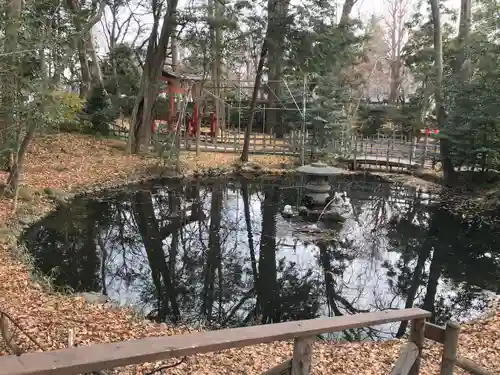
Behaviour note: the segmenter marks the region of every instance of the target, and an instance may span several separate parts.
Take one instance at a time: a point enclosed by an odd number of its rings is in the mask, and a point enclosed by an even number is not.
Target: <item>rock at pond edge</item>
[[[82,292],[75,294],[79,297],[82,297],[87,303],[94,304],[104,304],[108,302],[109,298],[106,296],[98,293],[92,292]]]

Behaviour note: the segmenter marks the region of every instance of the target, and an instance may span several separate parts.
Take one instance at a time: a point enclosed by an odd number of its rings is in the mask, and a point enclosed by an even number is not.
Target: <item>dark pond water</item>
[[[450,318],[463,319],[474,317],[485,310],[489,291],[497,292],[500,285],[500,234],[480,218],[467,220],[444,209],[437,199],[408,188],[355,176],[334,181],[335,189],[346,191],[354,212],[353,218],[331,227],[328,236],[316,237],[304,234],[302,229],[308,223],[284,220],[279,213],[285,204],[297,205],[302,195],[301,180],[198,182],[137,186],[84,199],[62,208],[26,232],[25,241],[41,271],[53,278],[56,284],[70,287],[77,291],[102,292],[120,304],[131,305],[156,320],[185,324],[217,327],[238,326],[415,306],[421,306],[434,312],[434,319],[440,323]],[[403,333],[405,325],[396,324],[368,330],[345,332],[346,339],[365,337],[379,338]]]

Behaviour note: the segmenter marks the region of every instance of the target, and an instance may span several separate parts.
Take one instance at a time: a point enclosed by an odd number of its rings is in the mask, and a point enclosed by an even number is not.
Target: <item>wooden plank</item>
[[[291,373],[292,363],[292,359],[290,359],[278,365],[277,365],[261,374],[262,375],[290,375]]]
[[[425,338],[443,344],[444,342],[445,332],[445,328],[431,323],[426,322],[425,327]]]
[[[194,333],[164,337],[157,337],[116,343],[100,344],[85,347],[71,348],[42,353],[30,353],[19,356],[8,356],[0,358],[0,375],[75,375],[83,373],[140,363],[167,360],[173,358],[217,351],[245,346],[304,337],[309,337],[328,332],[336,332],[348,329],[358,328],[405,320],[424,319],[431,316],[430,312],[417,308],[358,314],[349,316],[315,319],[258,326]]]
[[[392,369],[390,375],[407,375],[409,372],[418,356],[419,350],[417,346],[414,343],[410,342],[405,344],[401,350],[400,355],[397,360]]]
[[[418,355],[414,362],[414,363],[409,373],[411,375],[418,375],[420,370],[420,364],[421,360],[424,341],[425,319],[414,319],[411,323],[411,329],[410,334],[409,341],[414,343],[418,349]]]
[[[449,321],[446,325],[442,355],[442,359],[440,369],[440,375],[453,375],[456,361],[457,357],[457,352],[459,335],[460,331],[460,325],[457,323]]]
[[[466,358],[460,357],[458,357],[456,361],[456,365],[461,368],[474,375],[500,375],[496,372],[493,372],[489,371],[470,360]]]
[[[309,375],[311,370],[312,362],[312,355],[313,349],[314,335],[313,337],[299,338],[294,339],[294,345],[292,362],[291,375]]]

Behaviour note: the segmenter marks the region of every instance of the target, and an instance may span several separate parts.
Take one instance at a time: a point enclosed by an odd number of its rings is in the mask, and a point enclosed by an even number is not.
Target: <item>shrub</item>
[[[119,114],[113,106],[103,87],[94,87],[91,92],[87,100],[83,113],[84,114],[83,119],[91,123],[91,129],[92,133],[99,133],[106,136],[110,134],[110,127],[116,118],[118,118]]]
[[[48,106],[48,126],[57,130],[72,131],[81,131],[81,123],[78,116],[82,110],[84,101],[77,94],[70,92],[56,90],[51,93],[51,105]]]

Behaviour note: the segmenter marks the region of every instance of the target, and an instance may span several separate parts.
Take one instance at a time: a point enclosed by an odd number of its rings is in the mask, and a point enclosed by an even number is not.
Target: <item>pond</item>
[[[461,320],[477,316],[486,309],[489,291],[497,292],[500,285],[500,233],[489,226],[483,218],[466,219],[447,210],[437,196],[430,196],[413,189],[367,177],[353,175],[346,177],[336,176],[332,184],[336,191],[346,191],[355,215],[343,223],[325,227],[326,235],[307,234],[308,223],[283,218],[280,213],[286,203],[296,207],[303,193],[303,182],[299,179],[168,182],[129,187],[75,200],[27,230],[24,235],[24,241],[40,270],[51,277],[56,285],[69,287],[76,291],[103,293],[116,303],[132,306],[153,320],[213,328],[239,326],[416,306],[432,311],[436,322],[441,323],[450,318]],[[374,329],[345,332],[343,338],[350,339],[401,336],[407,326],[398,323]]]

